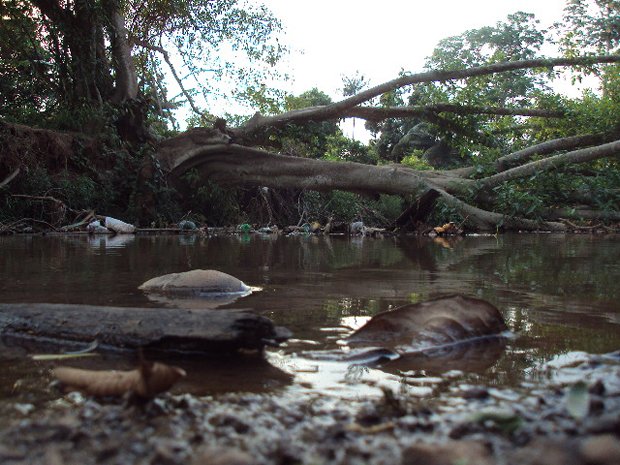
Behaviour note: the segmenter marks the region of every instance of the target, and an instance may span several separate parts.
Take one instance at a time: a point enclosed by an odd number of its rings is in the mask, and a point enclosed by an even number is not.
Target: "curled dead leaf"
[[[156,362],[155,363],[145,362],[135,370],[125,371],[108,370],[106,371],[88,370],[69,367],[57,367],[51,372],[66,388],[78,390],[93,396],[122,396],[128,393],[132,393],[145,398],[150,398],[171,388],[177,381],[186,376],[185,371],[178,367]]]
[[[463,231],[452,222],[448,222],[450,223],[446,223],[441,226],[435,226],[431,232],[433,232],[440,235],[443,234],[447,234],[451,235],[462,234]]]

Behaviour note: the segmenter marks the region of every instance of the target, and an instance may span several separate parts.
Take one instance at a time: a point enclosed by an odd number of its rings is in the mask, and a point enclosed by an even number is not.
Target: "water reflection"
[[[88,245],[93,249],[102,253],[108,253],[112,251],[126,247],[132,243],[135,239],[135,235],[129,234],[110,235],[108,234],[100,234],[98,235],[88,236]]]
[[[506,338],[490,338],[482,342],[458,344],[423,352],[405,354],[396,359],[387,361],[378,365],[379,369],[394,374],[424,372],[429,375],[438,376],[453,370],[459,370],[464,372],[482,374],[498,362],[504,353],[506,346]]]
[[[148,307],[189,305],[182,302],[152,302],[136,288],[151,277],[198,268],[221,270],[263,290],[219,308],[252,308],[292,330],[298,340],[306,341],[303,350],[327,350],[337,348],[337,340],[343,336],[323,329],[348,327],[379,312],[404,304],[456,293],[487,299],[501,310],[511,330],[519,334],[494,361],[495,351],[486,350],[472,358],[480,361],[480,367],[467,367],[474,374],[497,384],[519,384],[527,368],[567,351],[609,352],[620,348],[620,308],[616,305],[620,298],[620,238],[616,236],[546,235],[513,235],[435,240],[424,238],[349,239],[343,238],[260,236],[210,237],[188,236],[123,236],[90,238],[86,236],[28,236],[0,237],[0,299],[5,302],[39,302]],[[386,364],[381,370],[371,369],[361,377],[367,387],[390,376],[401,382],[396,373],[419,369],[405,366],[398,368]],[[281,359],[298,361],[294,354],[301,349],[298,344],[292,344],[278,352]],[[299,383],[314,383],[318,375],[285,370]],[[334,366],[329,369],[343,386],[347,368]],[[316,381],[320,387],[328,381]]]

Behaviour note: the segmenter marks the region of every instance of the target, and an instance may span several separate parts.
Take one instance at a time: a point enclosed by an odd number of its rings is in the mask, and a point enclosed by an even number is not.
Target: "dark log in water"
[[[67,344],[71,343],[88,344],[96,340],[102,348],[135,349],[142,348],[148,351],[179,351],[213,353],[234,352],[240,349],[259,350],[268,344],[287,339],[290,334],[285,328],[275,327],[271,320],[246,310],[195,310],[152,308],[133,308],[54,304],[0,304],[0,335],[4,338]]]

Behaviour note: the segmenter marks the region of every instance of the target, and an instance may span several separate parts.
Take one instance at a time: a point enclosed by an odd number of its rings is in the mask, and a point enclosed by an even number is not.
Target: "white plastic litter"
[[[353,235],[357,234],[364,235],[366,230],[365,226],[363,222],[359,221],[360,222],[354,222],[350,224],[350,233]]]
[[[109,229],[101,225],[101,223],[99,220],[95,220],[93,221],[87,225],[87,230],[89,233],[100,234],[110,234],[111,232]]]
[[[111,217],[105,217],[104,226],[109,229],[116,233],[123,234],[130,234],[135,233],[136,229],[135,226],[132,225]]]

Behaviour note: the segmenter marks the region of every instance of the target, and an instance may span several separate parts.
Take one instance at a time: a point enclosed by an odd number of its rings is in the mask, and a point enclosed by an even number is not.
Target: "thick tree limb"
[[[390,91],[409,85],[430,82],[454,80],[524,69],[541,68],[547,68],[604,63],[615,63],[620,62],[620,55],[604,55],[583,57],[524,60],[500,63],[458,70],[441,70],[403,76],[371,88],[341,101],[329,105],[306,108],[268,117],[257,114],[238,130],[236,136],[242,138],[248,138],[268,128],[277,128],[289,124],[297,124],[308,121],[321,121],[340,118],[347,111],[361,104]]]
[[[373,121],[380,121],[389,118],[396,118],[419,117],[423,118],[429,114],[434,114],[447,112],[459,115],[482,114],[495,115],[530,116],[552,118],[560,118],[565,116],[565,112],[557,110],[508,108],[446,104],[435,104],[437,105],[419,106],[389,107],[378,108],[372,107],[357,106],[347,110],[343,113],[342,117],[355,117]]]
[[[619,136],[618,132],[613,133],[599,134],[590,134],[556,139],[532,146],[505,156],[499,158],[495,163],[495,169],[499,172],[504,171],[510,167],[529,161],[533,156],[540,155],[544,155],[563,150],[571,150],[579,148],[607,143],[616,140]]]
[[[602,144],[616,140],[620,135],[616,130],[616,132],[581,135],[555,139],[531,146],[526,148],[503,156],[496,160],[493,166],[495,172],[499,173],[508,169],[513,166],[527,162],[535,156],[551,154],[563,150],[569,150],[596,145]],[[468,177],[476,173],[475,167],[465,167],[446,171],[456,176]]]
[[[594,220],[613,221],[620,222],[620,212],[616,211],[610,211],[596,210],[584,208],[577,208],[573,209],[567,208],[560,208],[556,209],[550,210],[544,216],[548,218],[562,220],[566,219],[587,220]]]
[[[597,159],[615,156],[616,157],[620,156],[620,139],[616,141],[601,145],[577,150],[531,162],[525,165],[509,169],[500,173],[484,178],[478,181],[481,187],[489,189],[495,187],[504,182],[529,176],[538,173],[570,164],[575,164],[589,162]]]
[[[160,162],[176,177],[191,169],[197,169],[199,173],[221,184],[247,184],[278,188],[294,188],[321,191],[328,191],[336,189],[360,192],[382,192],[396,194],[405,194],[428,188],[429,183],[414,171],[394,165],[382,166],[367,165],[353,162],[336,162],[272,154],[266,151],[233,144],[196,147],[188,152],[178,152],[169,146],[160,151]]]
[[[108,0],[104,4],[108,11],[112,33],[111,35],[112,51],[116,73],[116,87],[114,92],[113,101],[117,103],[121,103],[136,98],[138,94],[138,81],[132,54],[132,47],[128,39],[128,32],[125,25],[125,18],[120,12],[118,4],[113,0]]]
[[[535,230],[564,231],[567,229],[565,224],[557,222],[543,221],[542,222],[516,217],[512,217],[498,213],[481,209],[460,200],[442,189],[437,190],[445,203],[458,211],[466,220],[466,224],[478,230],[487,231],[494,231],[498,229],[519,230],[537,231]]]

